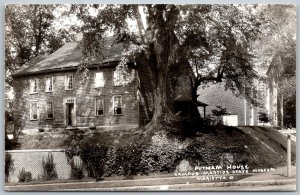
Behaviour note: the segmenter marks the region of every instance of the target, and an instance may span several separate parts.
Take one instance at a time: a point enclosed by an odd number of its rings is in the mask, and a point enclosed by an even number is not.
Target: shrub
[[[26,172],[24,168],[22,168],[22,170],[20,172],[18,178],[20,183],[21,182],[28,182],[32,181],[32,176],[31,172],[27,171]]]
[[[102,176],[104,175],[104,171],[106,159],[107,159],[108,147],[106,146],[99,146],[94,143],[85,142],[85,143],[80,146],[81,147],[80,156],[84,164],[86,165],[89,176],[95,177],[97,182],[98,181],[103,180]]]
[[[42,178],[45,180],[53,180],[58,178],[58,176],[56,170],[56,166],[54,162],[52,153],[49,153],[47,158],[46,159],[45,161],[43,157],[42,165],[43,169],[43,174]]]
[[[224,108],[221,106],[216,106],[216,109],[212,109],[212,111],[213,115],[217,117],[217,124],[219,125],[223,124],[222,123],[221,117],[224,115],[228,114],[227,109],[228,108]]]
[[[206,117],[202,119],[203,126],[206,127],[210,127],[214,125],[215,123],[214,117],[213,117],[209,115],[206,116]]]
[[[75,163],[73,157],[72,160],[70,162],[71,169],[70,178],[73,179],[82,179],[84,176],[84,170],[82,164],[83,163]]]
[[[107,158],[105,164],[105,175],[107,176],[111,176],[113,174],[121,175],[122,173],[122,167],[118,164],[116,163],[117,157],[117,149],[116,147],[112,147],[108,149]]]
[[[199,119],[195,119],[187,118],[188,119],[183,119],[181,122],[181,135],[185,137],[192,137],[196,134],[195,133],[201,130],[201,128],[203,125]]]
[[[148,174],[152,172],[164,172],[169,173],[175,171],[176,167],[178,163],[182,158],[181,152],[176,149],[172,147],[167,147],[151,146],[145,150],[144,151],[142,156],[141,167],[144,174]]]
[[[20,148],[21,143],[20,145],[18,138],[8,139],[7,133],[5,131],[5,150],[14,150]]]
[[[268,115],[267,113],[263,112],[259,112],[259,116],[258,117],[260,122],[264,123],[263,124],[267,123],[271,121],[271,119]]]
[[[203,146],[202,144],[197,142],[193,142],[186,148],[183,155],[185,159],[189,161],[194,166],[199,164],[199,162],[204,162],[203,158],[202,154],[203,156],[204,151]]]
[[[119,168],[122,168],[125,178],[129,178],[130,179],[140,171],[140,166],[141,156],[143,151],[143,147],[141,145],[133,143],[131,143],[129,144],[124,146],[117,149],[116,152],[116,159],[115,164],[119,165]]]
[[[8,182],[9,172],[13,170],[14,168],[14,159],[13,161],[12,157],[10,153],[5,153],[5,182]]]
[[[140,168],[141,170],[144,174],[148,174],[154,172],[165,172],[169,173],[175,171],[177,165],[182,159],[182,151],[183,150],[178,147],[182,144],[176,139],[168,139],[166,135],[163,133],[158,133],[152,137],[152,144],[145,148],[141,156]]]

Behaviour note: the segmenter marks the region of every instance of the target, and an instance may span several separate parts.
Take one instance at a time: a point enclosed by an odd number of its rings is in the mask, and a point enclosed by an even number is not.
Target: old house
[[[82,58],[82,54],[79,41],[67,43],[59,49],[50,55],[39,57],[22,66],[14,75],[14,84],[15,98],[14,105],[17,112],[15,112],[15,130],[31,133],[42,131],[63,131],[67,129],[95,129],[99,130],[106,129],[127,129],[134,128],[147,123],[151,119],[152,109],[145,107],[145,101],[151,104],[151,96],[144,98],[139,95],[139,90],[147,90],[147,86],[139,86],[139,81],[146,78],[147,72],[144,73],[145,77],[137,78],[137,72],[138,70],[133,61],[126,62],[127,68],[126,75],[122,74],[118,68],[122,62],[122,57],[123,47],[119,44],[113,44],[115,37],[108,37],[104,42],[104,59],[101,64],[95,60],[87,65],[88,71],[85,78],[78,71]],[[176,87],[181,88],[179,83]]]

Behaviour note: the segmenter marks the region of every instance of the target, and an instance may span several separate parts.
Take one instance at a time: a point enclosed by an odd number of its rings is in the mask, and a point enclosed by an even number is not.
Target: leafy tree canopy
[[[198,96],[197,90],[200,85],[210,82],[224,82],[225,89],[230,89],[237,95],[242,94],[254,104],[256,103],[254,81],[257,76],[256,67],[263,67],[257,62],[262,61],[267,62],[268,58],[262,55],[271,51],[274,45],[264,43],[269,42],[276,44],[276,40],[280,39],[285,46],[289,46],[288,40],[293,41],[294,34],[289,30],[280,30],[285,24],[290,23],[292,28],[293,21],[288,21],[294,15],[295,5],[250,5],[244,4],[222,5],[218,4],[212,5],[205,4],[201,5],[148,4],[144,5],[116,4],[97,5],[93,4],[82,4],[78,5],[71,5],[68,13],[63,5],[15,5],[6,7],[6,67],[13,68],[22,64],[35,56],[46,53],[51,53],[69,39],[69,31],[74,28],[55,28],[53,21],[57,18],[56,12],[63,16],[76,15],[80,22],[78,26],[83,33],[82,48],[83,55],[82,64],[86,64],[91,59],[97,59],[100,63],[103,59],[103,41],[106,36],[116,35],[115,43],[124,43],[124,56],[133,59],[142,59],[143,64],[136,64],[140,67],[148,70],[149,78],[146,86],[151,89],[153,96],[153,118],[151,123],[157,124],[163,120],[164,115],[173,114],[168,105],[172,93],[168,91],[170,83],[170,77],[177,77],[184,74],[189,78],[192,89],[192,98],[195,103]],[[187,69],[191,70],[193,74],[189,74]]]
[[[151,5],[73,5],[72,10],[84,24],[81,30],[84,32],[83,43],[83,49],[86,59],[101,56],[101,42],[106,35],[116,35],[116,42],[121,42],[125,44],[124,51],[131,54],[135,58],[142,56],[147,61],[147,65],[151,71],[151,86],[153,86],[154,100],[154,105],[160,105],[154,110],[158,111],[156,119],[160,117],[162,113],[168,112],[166,91],[168,83],[167,78],[169,73],[180,64],[188,64],[194,73],[193,75],[189,75],[193,92],[193,100],[196,101],[198,96],[197,89],[201,84],[209,82],[225,82],[225,88],[233,91],[237,94],[243,94],[251,101],[255,103],[253,83],[256,76],[256,72],[254,68],[253,61],[256,57],[253,51],[253,43],[262,32],[262,26],[266,21],[263,12],[260,12],[258,5]],[[185,71],[181,69],[178,73],[183,75]],[[136,47],[128,47],[134,45]]]

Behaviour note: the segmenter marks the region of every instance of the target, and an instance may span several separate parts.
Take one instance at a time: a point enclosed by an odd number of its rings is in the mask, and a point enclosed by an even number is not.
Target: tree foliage
[[[225,89],[230,89],[237,95],[245,95],[247,99],[256,104],[255,97],[255,92],[253,88],[253,83],[256,76],[256,71],[254,70],[253,61],[256,57],[253,52],[252,44],[253,42],[261,32],[260,26],[264,21],[264,17],[259,14],[255,14],[256,5],[213,5],[208,13],[201,17],[203,21],[202,41],[194,45],[194,48],[190,49],[188,54],[190,63],[192,66],[196,75],[196,79],[193,85],[193,96],[196,100],[197,95],[197,90],[200,85],[210,81],[215,82],[225,82]]]
[[[62,26],[58,24],[66,17],[71,17],[63,12],[69,9],[65,5],[43,4],[8,4],[5,8],[5,100],[6,120],[9,120],[9,117],[13,117],[13,112],[14,110],[12,102],[13,96],[13,91],[12,86],[13,80],[12,75],[16,70],[29,61],[41,55],[46,55],[52,53],[59,48],[65,43],[73,39],[73,35],[78,27],[71,26]]]
[[[258,12],[263,13],[266,20],[262,25],[262,32],[254,44],[254,53],[258,56],[254,64],[262,70],[266,70],[270,64],[273,57],[275,53],[279,53],[283,52],[284,54],[291,55],[295,57],[295,52],[290,52],[293,47],[295,48],[296,42],[296,6],[292,4],[277,4],[271,5],[265,4],[267,5],[260,5]]]
[[[264,13],[266,21],[263,25],[263,31],[259,38],[255,43],[255,48],[254,53],[256,53],[258,57],[256,63],[256,64],[262,71],[267,69],[272,62],[273,59],[279,56],[281,60],[281,64],[283,68],[282,72],[278,79],[279,83],[279,93],[283,94],[284,110],[284,125],[290,127],[296,127],[296,6],[292,4],[279,4],[275,5],[260,5],[260,12]]]
[[[6,6],[5,11],[5,33],[6,37],[5,42],[5,56],[6,70],[11,73],[17,68],[27,62],[34,57],[41,55],[52,53],[59,48],[66,42],[71,40],[72,29],[61,28],[54,24],[57,19],[56,11],[64,5],[55,5],[53,4],[46,5],[34,4],[21,4],[19,5],[11,4]],[[9,82],[10,77],[7,77],[7,82]]]
[[[173,114],[171,104],[174,99],[174,93],[172,85],[178,76],[186,76],[190,80],[192,91],[192,99],[195,104],[198,97],[198,87],[209,82],[224,82],[225,89],[232,90],[237,96],[243,94],[252,104],[256,104],[256,92],[253,86],[257,75],[256,68],[262,66],[257,61],[266,61],[267,57],[261,54],[277,48],[270,44],[266,47],[263,43],[269,41],[277,45],[276,40],[280,39],[283,46],[280,51],[286,51],[285,46],[290,46],[287,37],[292,37],[292,43],[294,35],[288,30],[280,30],[287,22],[289,27],[293,22],[286,19],[295,15],[293,5],[250,5],[244,4],[222,5],[218,4],[214,5],[202,4],[193,5],[153,4],[142,5],[134,4],[82,4],[78,5],[71,5],[67,16],[76,15],[81,24],[76,27],[81,27],[83,38],[81,46],[83,55],[82,61],[83,69],[91,61],[103,62],[104,58],[103,50],[105,37],[113,35],[115,39],[114,43],[123,43],[123,53],[124,59],[121,64],[122,69],[126,69],[127,60],[135,61],[138,70],[146,70],[147,74],[146,84],[141,79],[140,88],[147,87],[151,93],[152,102],[150,106],[153,111],[153,116],[150,124],[158,124],[167,118],[172,118]],[[63,17],[64,13],[63,5],[12,5],[6,7],[6,51],[5,55],[7,75],[16,68],[38,55],[53,52],[69,39],[69,29],[62,28],[58,29],[53,25],[58,13]],[[6,82],[9,82],[9,75]]]
[[[246,96],[250,101],[255,102],[253,84],[256,74],[253,64],[254,55],[252,51],[252,43],[261,32],[261,25],[265,20],[262,14],[256,12],[257,5],[185,5],[161,4],[149,5],[73,5],[72,10],[84,24],[82,29],[84,33],[83,43],[84,59],[97,58],[101,61],[102,55],[101,43],[106,35],[115,35],[118,43],[124,43],[124,54],[128,54],[134,59],[143,59],[143,64],[137,64],[150,72],[147,86],[153,90],[153,113],[152,123],[158,123],[167,115],[172,113],[169,105],[171,94],[169,77],[175,77],[186,74],[190,79],[193,90],[192,96],[195,103],[198,97],[197,90],[200,85],[207,82],[225,82],[225,88]],[[183,64],[188,65],[185,69],[191,68],[195,74],[188,74],[188,70],[171,71]]]

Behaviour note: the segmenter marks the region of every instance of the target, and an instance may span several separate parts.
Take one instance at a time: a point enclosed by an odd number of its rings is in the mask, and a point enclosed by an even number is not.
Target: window
[[[114,96],[113,106],[114,108],[114,115],[121,115],[123,114],[122,109],[122,97],[121,95],[118,95]]]
[[[32,93],[37,93],[37,89],[38,83],[37,79],[32,79],[30,82],[31,87],[30,85],[31,89],[30,90],[31,92]]]
[[[53,119],[54,114],[53,113],[53,102],[47,102],[47,119]]]
[[[37,120],[38,118],[38,102],[31,102],[30,105],[30,120]]]
[[[47,77],[46,80],[46,92],[52,92],[53,90],[53,77]]]
[[[104,97],[96,97],[96,116],[103,116],[104,114]]]
[[[96,89],[98,87],[104,87],[105,83],[104,79],[103,72],[96,72],[95,75],[95,85]]]
[[[65,89],[68,90],[72,90],[73,88],[73,76],[71,73],[70,75],[66,75],[65,80]]]

